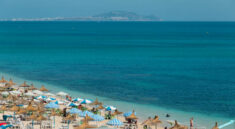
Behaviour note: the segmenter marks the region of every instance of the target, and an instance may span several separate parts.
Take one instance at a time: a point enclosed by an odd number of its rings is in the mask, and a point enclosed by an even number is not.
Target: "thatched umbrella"
[[[36,118],[36,121],[40,121],[40,129],[41,129],[41,127],[42,121],[47,120],[41,113],[39,116],[39,117]]]
[[[48,92],[49,90],[44,87],[46,86],[42,85],[40,89],[40,91],[44,92]]]
[[[8,110],[7,109],[6,105],[4,103],[0,108],[1,111],[3,111],[3,115],[4,115],[4,111]]]
[[[211,129],[220,129],[218,127],[218,123],[216,122],[214,127]]]
[[[92,126],[85,122],[79,126],[74,128],[75,129],[83,129],[94,128],[98,128],[96,126]]]
[[[136,115],[135,116],[135,111],[133,110],[132,114],[129,116],[125,118],[128,119],[132,119],[130,120],[138,119]]]
[[[35,88],[33,84],[31,84],[31,86],[27,89],[30,90],[37,90],[36,86]]]
[[[145,125],[149,126],[152,125],[152,118],[150,117],[142,123],[141,124],[141,125]]]
[[[188,127],[187,126],[183,126],[178,124],[177,120],[175,120],[175,125],[169,129],[188,129]]]
[[[53,116],[54,122],[54,129],[55,127],[55,116],[60,116],[55,112],[54,108],[53,110],[52,108],[50,116]]]
[[[160,121],[158,116],[155,116],[151,123],[154,125],[155,125],[155,129],[157,129],[157,124],[162,123],[162,121]]]
[[[21,87],[25,87],[23,88],[30,87],[28,84],[27,85],[25,80],[24,83],[19,86]]]
[[[103,107],[102,103],[96,108],[100,110],[105,109],[105,107]]]
[[[89,105],[98,105],[103,104],[97,100],[99,99],[97,97],[96,100],[92,103]]]
[[[118,119],[118,115],[123,114],[123,112],[121,112],[116,109],[112,115],[115,116],[117,116]]]
[[[34,125],[34,120],[38,119],[37,118],[37,115],[34,113],[32,113],[29,118],[31,121],[32,119],[32,129]]]
[[[13,111],[14,113],[14,120],[15,118],[15,112],[18,112],[20,108],[18,106],[17,107],[15,103],[11,109],[10,107],[10,111]]]
[[[17,107],[15,103],[13,106],[13,107],[10,108],[10,111],[17,112],[15,111],[19,111],[20,108],[18,106]]]
[[[9,84],[12,86],[12,85],[16,85],[16,82],[15,84],[11,78],[8,83]]]
[[[26,109],[20,108],[21,109],[17,112],[16,113],[17,115],[18,113],[18,115],[27,113]]]
[[[5,79],[2,75],[2,80],[1,78],[0,83],[7,83],[9,81],[5,80]]]
[[[31,101],[27,107],[26,106],[26,111],[32,111],[30,112],[37,111],[37,109],[32,106]]]

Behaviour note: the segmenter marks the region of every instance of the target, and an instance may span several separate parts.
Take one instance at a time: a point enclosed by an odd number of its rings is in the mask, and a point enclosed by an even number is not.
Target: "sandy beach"
[[[213,117],[197,114],[196,113],[188,114],[184,112],[168,110],[161,108],[154,108],[154,110],[148,106],[143,105],[141,106],[136,106],[137,104],[131,104],[115,101],[106,101],[108,100],[101,97],[98,97],[100,102],[101,101],[106,103],[104,105],[112,105],[119,110],[123,113],[134,110],[136,112],[138,119],[137,127],[141,129],[141,128],[145,128],[143,122],[150,116],[153,118],[157,114],[162,122],[163,123],[159,124],[158,123],[158,128],[166,128],[164,127],[171,128],[174,124],[174,120],[178,120],[181,125],[189,127],[189,119],[193,116],[195,120],[195,128],[208,128],[215,126],[214,125],[215,121],[219,121],[219,123],[224,123],[229,121],[229,119],[223,119],[221,122],[221,117]],[[77,120],[70,123],[71,124],[64,123],[62,122],[63,118],[64,117],[58,116],[52,117],[48,117],[48,114],[50,114],[50,111],[44,114],[44,116],[47,117],[47,120],[43,121],[42,122],[41,128],[43,124],[48,124],[53,128],[58,128],[65,127],[74,128],[74,126],[78,126],[81,125],[82,121],[83,121],[84,117],[80,117],[77,113],[76,119]],[[67,108],[67,112],[68,111],[73,108],[67,105],[72,102],[68,102],[65,100],[65,97],[58,96],[55,94],[61,91],[62,91],[72,96],[75,96],[73,92],[63,89],[58,88],[52,92],[51,93],[55,95],[55,97],[54,95],[55,100],[45,103],[46,104],[58,101],[63,101],[68,103],[60,105],[59,106],[59,110],[64,110],[62,109]],[[105,119],[99,122],[95,121],[89,121],[89,125],[100,128],[118,128],[115,126],[111,126],[106,123],[110,121],[110,120]],[[123,123],[122,126],[118,127],[119,128],[124,128],[126,121],[125,117],[121,114],[122,115],[115,116],[112,118],[117,118]],[[25,93],[23,93],[25,89],[21,87],[18,87],[22,84],[17,84],[11,87],[15,90],[13,91],[19,91],[23,94]],[[81,98],[94,98],[92,101],[95,101],[95,97],[87,94],[77,93],[75,94],[79,94],[80,99]],[[26,127],[30,125],[32,126],[32,121],[22,121],[22,127]],[[100,115],[104,117],[109,112],[105,109],[101,111]],[[14,112],[10,111],[6,111],[5,110],[4,115],[10,115],[14,116]],[[85,105],[88,111],[93,110],[91,109],[95,106],[92,106],[88,104],[86,105]],[[52,85],[48,85],[44,87],[49,89],[49,91],[52,89],[57,88],[50,86]],[[33,83],[37,85],[36,87],[39,89],[42,87],[38,86],[40,83],[33,81]],[[35,123],[37,124],[34,124],[34,128],[40,128],[40,124]],[[24,82],[19,78],[15,78],[16,82]],[[164,116],[168,113],[173,116],[167,118]],[[7,79],[13,76],[10,76],[5,74]],[[6,84],[1,84],[2,88]],[[40,95],[35,94],[35,97],[40,96]],[[206,120],[208,121],[204,121],[206,124],[203,123],[202,120]],[[72,98],[74,99],[79,96],[76,96]],[[28,107],[24,104],[24,108]],[[111,110],[112,114],[115,110]],[[149,112],[153,112],[151,116]],[[210,123],[210,127],[209,127],[207,123]],[[155,125],[150,127],[155,128]],[[1,114],[1,119],[3,115],[4,114]],[[149,109],[147,110],[141,110],[143,109]],[[231,126],[229,127],[225,127],[229,129]],[[46,96],[49,97],[51,96]],[[123,106],[126,105],[125,107]]]

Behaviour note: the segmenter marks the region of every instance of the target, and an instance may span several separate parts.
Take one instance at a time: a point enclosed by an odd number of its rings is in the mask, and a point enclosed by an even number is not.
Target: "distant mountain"
[[[65,17],[61,17],[43,18],[22,18],[4,19],[0,19],[0,21],[158,21],[162,20],[154,15],[144,16],[142,16],[137,14],[133,12],[121,11],[111,11],[113,12],[109,12],[92,16],[86,17],[69,17],[71,18]]]
[[[160,18],[157,17],[153,15],[147,16],[142,16],[137,14],[133,12],[121,11],[114,11],[110,12],[97,15],[92,16],[95,18],[97,18],[109,21],[160,21]]]

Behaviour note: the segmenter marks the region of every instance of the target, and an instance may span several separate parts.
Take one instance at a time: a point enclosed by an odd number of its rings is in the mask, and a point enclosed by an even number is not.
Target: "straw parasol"
[[[41,114],[40,113],[39,117],[36,118],[37,122],[38,121],[48,120]]]
[[[155,129],[157,129],[157,124],[162,123],[162,121],[160,121],[158,116],[155,116],[153,120],[151,122],[154,126],[155,124]]]
[[[10,107],[10,110],[16,112],[17,110],[18,112],[20,108],[18,106],[17,107],[15,103],[11,109]]]
[[[79,126],[74,128],[75,129],[81,129],[94,128],[98,128],[96,126],[92,126],[85,122]]]
[[[22,87],[29,87],[28,83],[27,85],[25,80],[24,83],[19,86]]]
[[[152,118],[150,117],[142,123],[141,124],[141,125],[145,125],[149,126],[152,125]]]
[[[96,100],[92,103],[89,105],[98,105],[103,104],[97,100],[99,99],[97,97]]]
[[[31,86],[27,89],[30,90],[37,90],[36,86],[35,88],[33,84],[31,84]]]
[[[20,109],[17,113],[16,111],[16,114],[24,114],[28,112],[25,110],[26,109],[21,108]]]
[[[135,111],[133,110],[132,114],[129,116],[125,118],[133,120],[135,119],[138,119],[135,114]]]
[[[2,110],[4,115],[4,111],[8,110],[7,109],[6,105],[4,103],[0,108],[1,112]]]
[[[27,111],[37,111],[37,109],[32,106],[31,101],[28,106],[26,108]]]
[[[123,112],[121,112],[116,109],[112,115],[115,115],[113,116],[123,114]]]
[[[216,122],[214,127],[211,129],[220,129],[218,127],[218,123]]]
[[[102,106],[102,102],[99,106],[99,107],[96,108],[99,109],[101,109],[99,110],[106,109]]]
[[[43,84],[40,89],[40,91],[44,92],[48,92],[48,88],[47,90]]]
[[[2,80],[1,78],[0,83],[7,83],[9,81],[5,80],[5,79],[2,75]]]
[[[178,124],[177,120],[175,120],[175,125],[169,129],[188,129],[188,127],[187,126],[183,126]]]
[[[8,83],[9,84],[12,86],[12,85],[16,85],[16,82],[15,84],[11,78]]]
[[[34,113],[32,113],[29,117],[29,119],[34,120],[38,119],[37,118],[37,115]]]

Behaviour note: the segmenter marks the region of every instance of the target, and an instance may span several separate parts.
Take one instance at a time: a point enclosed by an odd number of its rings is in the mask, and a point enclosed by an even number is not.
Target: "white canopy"
[[[9,93],[5,91],[0,94],[4,95],[9,95]]]
[[[55,96],[55,94],[49,93],[50,92],[46,93],[43,95],[50,96]]]
[[[38,90],[34,90],[33,93],[38,95],[42,95],[44,93]]]
[[[35,95],[31,92],[28,92],[23,95],[27,96],[33,96]]]
[[[18,95],[22,93],[19,91],[10,91],[10,93],[14,95]]]
[[[62,92],[58,92],[57,95],[60,96],[64,96],[69,95],[67,93],[60,91]]]

